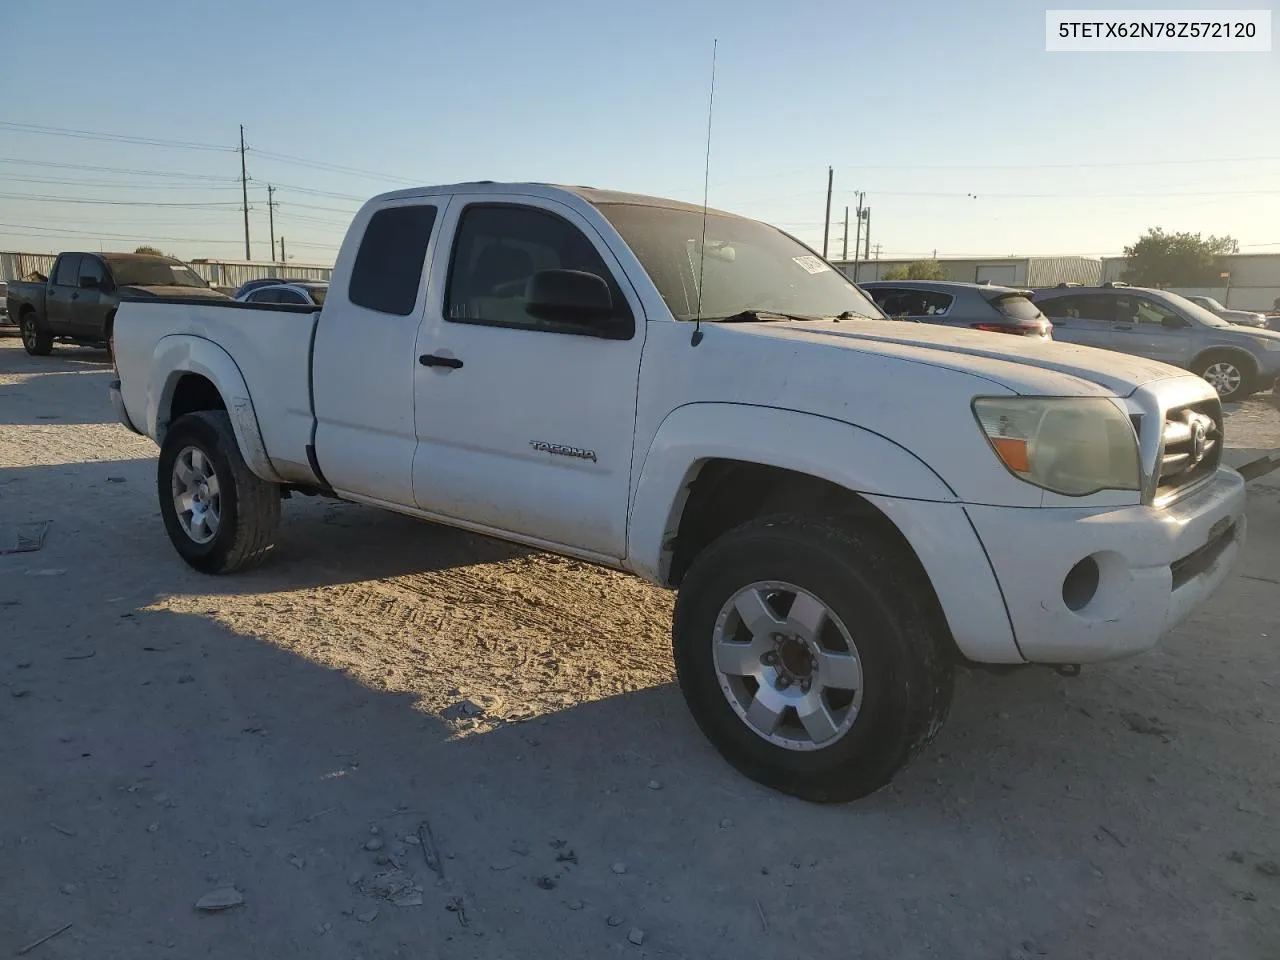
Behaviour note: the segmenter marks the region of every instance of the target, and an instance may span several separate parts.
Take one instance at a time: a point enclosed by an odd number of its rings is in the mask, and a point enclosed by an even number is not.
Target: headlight
[[[1014,398],[976,398],[972,405],[979,424],[1000,461],[1018,477],[1039,487],[1070,496],[1083,496],[1106,489],[1139,490],[1141,482],[1137,436],[1131,422],[1117,406],[1104,398]]]

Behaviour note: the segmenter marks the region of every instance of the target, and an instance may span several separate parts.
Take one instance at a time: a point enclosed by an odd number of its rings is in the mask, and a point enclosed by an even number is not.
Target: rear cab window
[[[384,208],[375,212],[368,222],[357,253],[348,288],[348,296],[352,304],[389,315],[407,316],[413,313],[424,270],[426,253],[437,216],[437,206],[428,204],[412,204]]]
[[[1096,294],[1074,294],[1040,300],[1039,307],[1050,319],[1083,319],[1104,321],[1110,321],[1112,314],[1112,300],[1104,295]]]
[[[58,259],[53,281],[55,286],[72,287],[78,286],[79,270],[81,258],[80,254],[64,254]]]

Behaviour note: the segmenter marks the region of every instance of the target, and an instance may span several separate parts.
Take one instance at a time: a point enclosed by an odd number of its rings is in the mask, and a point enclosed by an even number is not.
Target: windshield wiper
[[[722,317],[701,318],[705,321],[728,323],[763,322],[776,320],[791,321],[810,321],[823,319],[815,316],[793,314],[771,310],[761,309],[747,309],[737,313]]]

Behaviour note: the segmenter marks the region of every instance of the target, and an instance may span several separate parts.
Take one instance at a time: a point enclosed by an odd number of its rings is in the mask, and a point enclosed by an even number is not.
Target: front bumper
[[[1080,510],[1065,508],[1032,509],[967,505],[966,509],[987,552],[1001,588],[1019,650],[1027,661],[1046,663],[1082,663],[1124,657],[1148,649],[1218,588],[1238,559],[1246,534],[1244,480],[1233,471],[1222,467],[1208,483],[1186,497],[1163,508],[1140,506]],[[1076,610],[1064,598],[1064,581],[1075,566],[1091,556],[1097,567],[1097,586],[1082,605],[1080,593],[1070,591]]]
[[[109,383],[109,395],[112,406],[120,422],[133,432],[141,435],[142,433],[133,423],[130,418],[122,396],[120,380],[116,379]]]

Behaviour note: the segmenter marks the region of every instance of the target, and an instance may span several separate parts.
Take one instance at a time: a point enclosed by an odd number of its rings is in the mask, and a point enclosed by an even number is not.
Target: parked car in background
[[[889,317],[956,327],[967,327],[991,332],[1036,337],[1045,340],[1052,340],[1052,325],[1032,300],[1033,292],[1028,290],[982,284],[944,281],[885,281],[864,282],[859,285]]]
[[[241,300],[245,294],[262,287],[293,282],[289,279],[277,277],[267,277],[265,278],[258,278],[247,281],[235,290],[232,294],[233,299]]]
[[[17,318],[25,348],[30,355],[48,355],[56,342],[109,348],[117,308],[124,297],[178,296],[229,299],[211,287],[185,263],[170,257],[144,254],[66,252],[59,255],[49,276],[45,281],[9,283],[6,297],[9,313]]]
[[[17,320],[9,314],[7,303],[7,282],[0,280],[0,327],[16,326]]]
[[[260,286],[234,298],[242,302],[323,306],[329,283],[325,281],[297,281]]]
[[[1056,340],[1119,351],[1184,367],[1211,382],[1224,402],[1241,400],[1254,392],[1271,388],[1280,372],[1280,332],[1233,325],[1180,295],[1156,289],[1110,284],[1099,287],[1071,287],[1038,291],[1034,300],[1053,322]]]
[[[1243,326],[1258,327],[1266,327],[1267,320],[1264,314],[1258,312],[1229,309],[1214,298],[1206,296],[1191,296],[1186,298],[1191,302],[1207,310],[1230,323]]]

